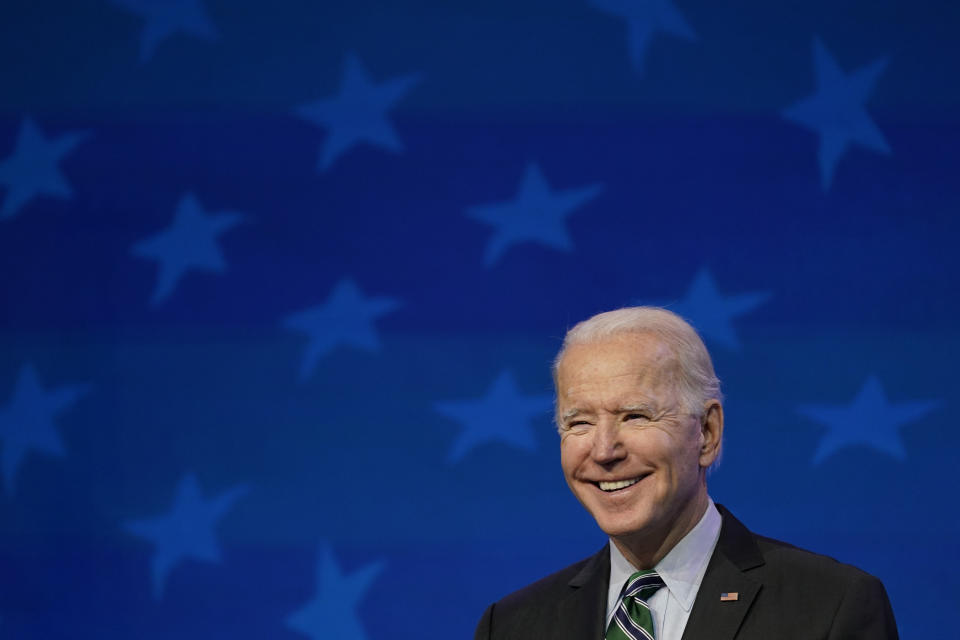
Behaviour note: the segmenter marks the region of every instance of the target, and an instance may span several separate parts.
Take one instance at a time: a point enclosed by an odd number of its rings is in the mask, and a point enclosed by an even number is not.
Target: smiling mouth
[[[641,480],[645,476],[641,476],[630,479],[614,481],[600,481],[595,483],[603,492],[612,492],[622,490],[635,484]]]

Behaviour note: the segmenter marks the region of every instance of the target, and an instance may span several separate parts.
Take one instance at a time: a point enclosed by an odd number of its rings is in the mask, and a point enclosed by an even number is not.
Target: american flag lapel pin
[[[738,592],[724,592],[720,594],[720,602],[733,601],[737,601],[739,596]]]

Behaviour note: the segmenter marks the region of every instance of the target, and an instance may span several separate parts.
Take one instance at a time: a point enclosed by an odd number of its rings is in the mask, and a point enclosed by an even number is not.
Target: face
[[[677,362],[670,349],[657,338],[648,334],[629,334],[594,343],[568,346],[557,370],[558,415],[561,427],[561,462],[566,480],[575,496],[593,516],[602,530],[613,538],[640,544],[674,544],[697,523],[707,503],[705,470],[715,459],[722,428],[722,413],[717,401],[708,402],[705,418],[685,412],[677,388]]]

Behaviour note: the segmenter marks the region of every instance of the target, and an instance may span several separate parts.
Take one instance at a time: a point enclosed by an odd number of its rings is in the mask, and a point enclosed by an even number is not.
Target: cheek
[[[700,467],[699,462],[700,458],[699,443],[692,441],[680,446],[680,442],[673,453],[671,471],[672,481],[674,485],[679,486],[688,485],[696,482],[699,477]]]
[[[574,455],[574,448],[567,438],[561,442],[560,450],[561,460],[561,465],[565,472],[568,470],[572,463]]]
[[[570,435],[566,436],[561,442],[560,450],[561,456],[561,466],[565,474],[569,475],[589,455],[590,445],[588,439],[584,436]]]
[[[664,472],[661,476],[662,484],[675,485],[683,482],[690,472],[690,468],[698,468],[699,452],[699,445],[687,439],[680,439],[678,435],[659,429],[651,429],[636,433],[631,448],[638,457],[659,468]]]

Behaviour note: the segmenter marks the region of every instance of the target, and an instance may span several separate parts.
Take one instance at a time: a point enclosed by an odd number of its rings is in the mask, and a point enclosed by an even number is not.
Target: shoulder
[[[757,545],[764,559],[764,565],[757,570],[762,576],[766,598],[773,598],[783,604],[790,602],[805,603],[808,608],[823,608],[824,614],[840,612],[842,607],[877,607],[882,611],[889,609],[887,594],[880,579],[854,566],[824,555],[805,550],[784,542],[756,535]]]
[[[798,619],[804,619],[811,628],[821,629],[825,637],[886,639],[897,638],[896,623],[887,593],[880,579],[852,565],[769,538],[757,537],[757,543],[766,561],[762,568],[763,586],[757,603],[775,604],[771,612],[779,614],[781,622],[791,617],[789,611]]]
[[[539,601],[554,602],[558,596],[569,591],[572,587],[571,583],[577,584],[577,578],[594,567],[599,570],[599,565],[605,564],[600,556],[609,554],[606,545],[602,550],[592,556],[579,561],[534,582],[505,596],[495,604],[499,610],[504,611],[514,607],[521,607],[525,608]],[[607,557],[606,567],[610,561]]]
[[[868,582],[878,579],[852,565],[841,562],[829,556],[807,550],[785,542],[751,532],[725,508],[718,506],[723,518],[720,538],[717,549],[727,555],[740,567],[747,570],[755,568],[761,569],[769,579],[781,578],[790,582],[820,581],[827,578],[832,582]]]
[[[744,623],[744,627],[764,630],[759,636],[792,637],[786,630],[802,620],[816,637],[873,638],[896,638],[896,626],[888,597],[881,581],[863,570],[825,555],[812,552],[782,541],[751,533],[728,512],[724,510],[721,537],[717,550],[746,579],[757,586],[758,590],[751,614]],[[727,572],[723,576],[727,578],[734,574]]]
[[[529,638],[531,634],[549,638],[588,637],[602,634],[602,618],[609,572],[609,551],[605,545],[602,550],[592,556],[568,566],[502,598],[488,607],[476,628],[475,639],[519,640]]]
[[[767,563],[774,566],[779,566],[791,571],[809,571],[815,574],[823,573],[840,576],[844,575],[870,577],[867,573],[854,566],[842,562],[832,557],[801,548],[789,543],[760,535],[754,534],[754,538],[761,553]]]

